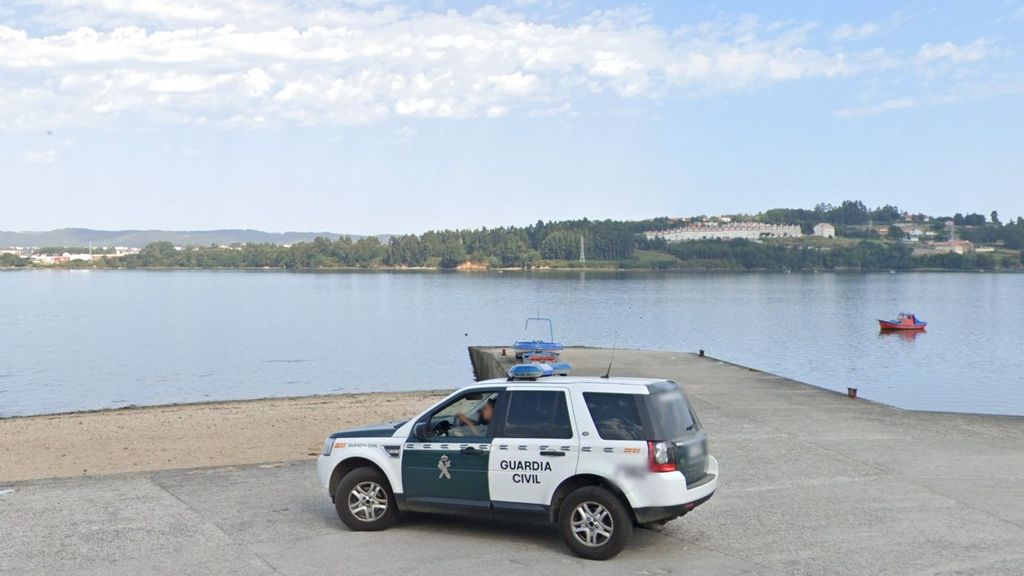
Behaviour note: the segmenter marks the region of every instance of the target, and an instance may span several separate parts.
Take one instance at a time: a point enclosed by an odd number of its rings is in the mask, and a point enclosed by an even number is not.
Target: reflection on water
[[[470,344],[507,344],[521,336],[524,318],[538,314],[554,318],[556,338],[565,344],[698,351],[842,392],[856,386],[861,397],[917,409],[1024,414],[1024,335],[1024,275],[976,274],[685,274],[576,272],[562,274],[346,273],[80,271],[25,271],[0,274],[0,416],[113,406],[353,391],[451,388],[472,381],[466,348]],[[929,321],[929,332],[879,335],[877,320],[909,308]]]
[[[881,330],[878,335],[882,338],[894,338],[908,342],[912,342],[920,336],[921,336],[927,333],[924,331],[891,331]]]

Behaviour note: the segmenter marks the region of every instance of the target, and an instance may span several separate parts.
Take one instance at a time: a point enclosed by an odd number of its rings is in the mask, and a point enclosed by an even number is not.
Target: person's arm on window
[[[471,432],[471,436],[479,436],[481,435],[479,430],[476,426],[477,423],[472,420],[464,413],[457,413],[457,418],[464,426],[468,427]]]

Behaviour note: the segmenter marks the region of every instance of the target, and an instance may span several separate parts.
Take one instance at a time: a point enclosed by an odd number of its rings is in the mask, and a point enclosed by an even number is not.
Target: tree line
[[[665,250],[679,261],[659,261],[654,268],[690,268],[720,270],[806,271],[815,270],[898,270],[902,271],[919,269],[968,270],[993,270],[999,268],[1019,268],[1023,263],[1019,254],[1008,261],[992,253],[938,254],[914,256],[912,247],[904,243],[861,241],[854,244],[837,244],[827,246],[761,243],[740,239],[729,241],[705,240],[669,244]]]
[[[528,226],[429,231],[422,234],[395,235],[384,241],[372,236],[356,240],[343,236],[335,240],[322,237],[288,246],[263,243],[252,243],[229,246],[179,247],[164,241],[150,243],[136,254],[66,264],[71,267],[93,266],[119,268],[266,268],[295,269],[400,267],[455,268],[468,261],[494,268],[530,268],[544,265],[575,266],[580,257],[581,241],[588,261],[598,266],[626,268],[693,268],[757,270],[908,269],[918,268],[981,269],[1020,267],[1021,263],[1003,255],[981,254],[912,256],[912,249],[900,241],[904,234],[896,224],[905,220],[904,212],[892,204],[870,209],[863,202],[852,200],[837,205],[820,204],[811,209],[774,208],[752,216],[735,215],[733,219],[799,225],[807,233],[820,221],[834,224],[840,237],[863,240],[854,244],[836,243],[827,246],[738,240],[667,243],[661,239],[646,239],[644,231],[671,229],[682,225],[677,219],[659,218],[631,222],[587,219],[536,223]],[[910,220],[930,224],[934,232],[945,235],[951,222],[960,238],[983,244],[1000,244],[1015,251],[1024,248],[1024,219],[1003,223],[994,211],[987,217],[977,213],[934,218],[914,214]],[[2,255],[0,267],[26,266],[29,261],[14,255]],[[889,224],[888,231],[880,235],[866,223]],[[73,248],[57,247],[36,252],[48,253],[75,252]]]

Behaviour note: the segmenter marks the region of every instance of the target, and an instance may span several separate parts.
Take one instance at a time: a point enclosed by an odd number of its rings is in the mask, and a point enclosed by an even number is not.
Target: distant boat
[[[927,325],[925,321],[918,319],[915,314],[909,313],[900,313],[895,320],[878,320],[881,331],[924,331]]]
[[[547,322],[549,329],[549,340],[526,340],[516,341],[513,345],[517,358],[523,358],[528,355],[535,354],[539,355],[543,352],[547,357],[545,360],[557,359],[564,347],[561,343],[554,341],[553,330],[553,324],[549,318],[534,317],[526,320],[525,328],[528,329],[531,322]]]
[[[539,363],[541,364],[558,362],[559,358],[559,354],[552,352],[543,352],[531,351],[531,352],[522,352],[522,358],[524,362]]]

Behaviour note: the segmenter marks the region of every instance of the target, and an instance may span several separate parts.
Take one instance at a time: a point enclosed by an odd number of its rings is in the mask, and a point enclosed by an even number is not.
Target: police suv
[[[719,463],[707,452],[707,435],[680,387],[675,382],[655,379],[540,376],[524,369],[506,379],[489,380],[461,389],[412,420],[333,433],[326,441],[318,463],[318,477],[332,498],[341,521],[352,530],[382,530],[392,525],[400,511],[474,515],[502,520],[535,519],[556,523],[568,547],[581,558],[606,559],[623,550],[636,526],[657,526],[687,513],[710,498],[718,486]]]

